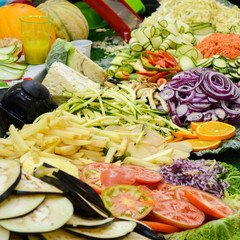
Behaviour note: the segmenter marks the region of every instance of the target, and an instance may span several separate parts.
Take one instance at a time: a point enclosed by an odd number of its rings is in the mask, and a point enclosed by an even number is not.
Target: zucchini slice
[[[137,224],[133,221],[116,221],[109,225],[104,227],[91,229],[81,228],[63,228],[70,233],[74,234],[75,236],[82,237],[87,239],[96,240],[110,239],[112,240],[121,238],[126,237],[129,233],[133,231]]]
[[[45,199],[45,195],[37,195],[31,196],[27,195],[23,196],[13,195],[11,195],[1,203],[0,204],[0,219],[6,219],[13,218],[25,215],[25,214],[29,213],[39,206],[43,201]]]
[[[8,55],[12,53],[16,50],[17,46],[14,44],[12,44],[12,45],[4,47],[1,47],[0,49],[0,53],[3,54],[7,54]]]
[[[80,238],[68,232],[63,230],[64,229],[58,229],[58,230],[51,232],[46,233],[42,233],[41,232],[40,237],[39,239],[44,240],[82,240],[82,238]],[[38,240],[36,239],[28,239],[31,240]]]
[[[59,189],[31,175],[23,170],[22,169],[22,174],[21,179],[17,186],[16,186],[15,190],[17,194],[32,194],[30,195],[43,193],[46,194],[63,194],[63,192]]]
[[[21,177],[21,168],[19,162],[12,160],[1,159],[0,164],[0,203],[6,199],[13,191],[16,186],[19,182]]]
[[[5,229],[0,226],[0,239],[3,240],[9,240],[10,235],[10,231],[9,231]]]
[[[7,71],[0,68],[0,80],[16,80],[20,78],[21,78],[21,76],[23,75],[23,71],[22,73],[15,74],[17,73]]]
[[[12,62],[14,63],[5,63],[1,62],[0,65],[6,66],[7,67],[16,69],[21,70],[26,70],[27,66],[28,65],[16,63]]]
[[[227,64],[225,60],[218,58],[214,59],[213,58],[212,64],[213,66],[219,69],[226,69],[227,68]]]
[[[110,224],[114,221],[114,218],[112,217],[103,219],[87,218],[81,217],[77,215],[73,215],[68,221],[65,225],[65,227],[89,228],[96,228],[109,225]]]
[[[196,67],[196,65],[193,59],[192,58],[185,55],[184,55],[180,58],[180,62],[179,64],[182,70],[185,71]]]
[[[65,224],[70,218],[73,214],[73,206],[71,202],[67,198],[60,196],[47,196],[43,202],[43,203],[38,206],[34,211],[22,217],[14,218],[15,219],[1,220],[0,225],[6,229],[10,231],[23,233],[27,233],[46,232],[53,231],[59,228]]]

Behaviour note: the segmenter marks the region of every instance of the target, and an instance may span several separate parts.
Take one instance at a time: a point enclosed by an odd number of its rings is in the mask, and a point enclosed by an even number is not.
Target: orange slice
[[[190,125],[192,130],[196,130],[198,126],[199,126],[204,122],[191,122],[191,124]]]
[[[179,131],[172,131],[172,133],[175,137],[180,139],[181,138],[185,138],[190,139],[188,138],[192,139],[197,138],[199,137],[197,136],[195,131],[192,131],[186,132],[178,130]]]
[[[203,140],[212,141],[216,141],[228,139],[234,136],[236,132],[236,128],[233,126],[229,124],[223,122],[213,121],[208,121],[210,122],[205,122],[199,125],[196,130],[196,133],[199,139]]]
[[[222,141],[208,141],[197,139],[187,139],[189,140],[184,140],[192,144],[192,151],[196,151],[195,152],[203,150],[211,149],[211,150],[216,148],[220,146],[221,142]]]

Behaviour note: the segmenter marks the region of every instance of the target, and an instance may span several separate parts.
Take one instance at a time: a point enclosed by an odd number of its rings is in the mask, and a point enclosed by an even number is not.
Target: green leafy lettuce
[[[198,228],[188,230],[180,232],[176,232],[172,234],[168,234],[164,235],[165,239],[168,240],[239,240],[240,238],[240,216],[239,214],[235,214],[235,215],[220,219],[212,221],[209,222],[205,224]]]

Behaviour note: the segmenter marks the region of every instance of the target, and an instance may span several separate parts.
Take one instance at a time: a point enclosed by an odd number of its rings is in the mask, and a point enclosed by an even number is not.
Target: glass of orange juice
[[[49,44],[52,26],[53,19],[43,16],[25,16],[20,18],[21,24],[21,28],[23,39],[24,54],[26,63],[33,65],[42,64],[44,63],[48,54],[49,48]]]

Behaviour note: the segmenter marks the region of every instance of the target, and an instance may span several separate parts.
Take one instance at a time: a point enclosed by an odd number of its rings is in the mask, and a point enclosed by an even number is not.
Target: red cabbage
[[[222,176],[227,172],[225,168],[217,163],[217,161],[213,160],[205,160],[203,159],[199,160],[179,159],[175,159],[172,165],[166,165],[161,166],[160,171],[163,177],[163,181],[170,183],[177,186],[179,185],[186,186],[191,186],[210,193],[220,198],[224,195],[225,189],[227,189],[230,185],[226,182],[219,178],[220,174]]]

